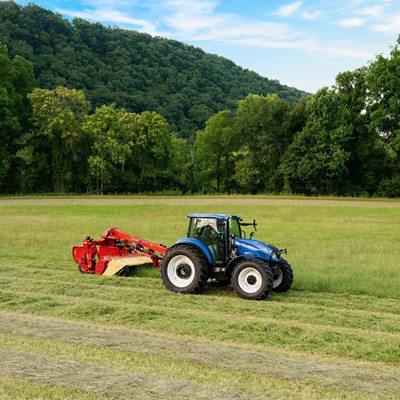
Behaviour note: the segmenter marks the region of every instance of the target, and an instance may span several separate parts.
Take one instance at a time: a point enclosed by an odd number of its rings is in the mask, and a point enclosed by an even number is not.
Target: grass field
[[[400,201],[225,196],[221,197],[44,197],[0,198],[0,225],[3,229],[0,245],[0,399],[382,399],[400,399]],[[79,245],[87,234],[98,239],[106,228],[114,227],[169,246],[179,237],[185,237],[188,212],[235,213],[250,221],[255,217],[258,223],[256,237],[288,250],[287,259],[295,271],[294,285],[288,293],[270,295],[266,300],[257,302],[240,299],[230,287],[209,287],[200,295],[179,295],[164,289],[156,269],[140,270],[128,278],[81,275],[71,257],[71,246]]]

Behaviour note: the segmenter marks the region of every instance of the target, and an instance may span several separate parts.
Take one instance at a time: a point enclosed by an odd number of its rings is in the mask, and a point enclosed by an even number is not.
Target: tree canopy
[[[237,101],[250,93],[262,94],[275,93],[293,103],[306,93],[241,68],[228,59],[207,53],[200,49],[180,42],[133,31],[110,27],[76,18],[70,23],[60,15],[31,4],[23,7],[11,1],[1,1],[0,6],[0,41],[8,47],[11,57],[20,55],[33,64],[38,87],[50,89],[60,86],[84,91],[93,108],[112,103],[131,112],[156,111],[168,121],[172,129],[187,137],[204,127],[205,121],[217,111],[234,108]]]

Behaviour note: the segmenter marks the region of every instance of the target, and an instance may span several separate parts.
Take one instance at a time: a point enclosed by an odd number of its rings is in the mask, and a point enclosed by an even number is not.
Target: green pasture
[[[400,389],[400,298],[399,201],[344,199],[320,199],[255,196],[183,197],[30,197],[0,198],[0,225],[3,229],[0,244],[0,320],[5,320],[0,326],[0,399],[110,398],[217,399],[396,399]],[[168,246],[186,234],[187,222],[186,214],[194,212],[239,214],[245,221],[258,220],[256,238],[289,250],[286,258],[293,268],[295,277],[292,289],[287,293],[271,295],[264,301],[247,301],[238,297],[231,287],[208,286],[201,295],[180,295],[169,291],[163,286],[157,268],[142,269],[125,278],[80,274],[71,256],[72,246],[80,245],[87,234],[98,239],[105,229],[113,227]],[[90,385],[92,375],[109,377],[108,386]],[[137,397],[129,383],[129,379],[140,380],[143,391]],[[40,371],[35,375],[29,367],[35,361]]]
[[[117,227],[124,231],[169,246],[178,238],[185,236],[187,227],[186,213],[195,212],[234,213],[249,221],[256,217],[258,224],[255,238],[267,241],[279,247],[288,249],[287,259],[295,271],[293,290],[302,291],[362,294],[384,297],[400,297],[400,276],[399,271],[400,249],[400,202],[319,199],[293,199],[261,197],[154,197],[32,198],[0,199],[0,219],[3,235],[0,245],[0,259],[29,260],[65,268],[73,269],[74,265],[70,258],[72,245],[80,245],[86,234],[98,239],[106,228]]]

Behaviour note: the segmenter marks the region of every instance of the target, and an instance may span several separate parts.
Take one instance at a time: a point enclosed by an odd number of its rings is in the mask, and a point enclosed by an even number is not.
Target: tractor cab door
[[[188,236],[198,239],[201,242],[209,249],[214,261],[215,262],[219,262],[224,261],[225,257],[225,223],[224,219],[208,218],[204,217],[192,218],[189,228]]]

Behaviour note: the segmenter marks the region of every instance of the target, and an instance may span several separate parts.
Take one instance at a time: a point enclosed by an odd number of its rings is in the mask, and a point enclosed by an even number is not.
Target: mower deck
[[[118,256],[113,256],[110,260],[106,269],[102,275],[107,276],[112,276],[116,274],[124,268],[127,267],[139,266],[152,263],[151,259],[147,256],[145,256],[138,254],[128,254],[130,255]]]

